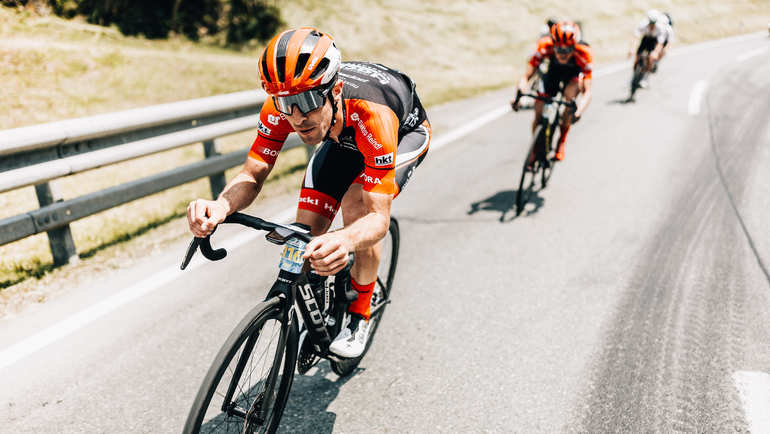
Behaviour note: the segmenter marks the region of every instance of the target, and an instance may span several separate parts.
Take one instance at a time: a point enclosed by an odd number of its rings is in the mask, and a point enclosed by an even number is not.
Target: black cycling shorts
[[[656,48],[658,42],[656,37],[648,36],[644,36],[641,41],[639,46],[637,50],[637,55],[644,51],[651,52]]]
[[[308,165],[305,175],[299,201],[304,203],[303,208],[312,210],[332,220],[341,205],[341,200],[352,184],[361,183],[360,178],[364,170],[364,158],[360,152],[343,146],[332,140],[326,140],[317,148]],[[397,188],[396,196],[402,191],[411,177],[415,169],[425,157],[429,148],[431,133],[430,125],[427,120],[413,130],[403,135],[398,143],[395,158],[395,181]]]

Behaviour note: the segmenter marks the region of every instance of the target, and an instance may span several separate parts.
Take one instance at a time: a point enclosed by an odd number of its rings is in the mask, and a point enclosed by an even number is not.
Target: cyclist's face
[[[292,114],[286,116],[287,120],[303,142],[309,145],[314,145],[320,142],[325,138],[330,127],[333,113],[332,105],[328,98],[325,98],[324,105],[317,109],[304,114],[299,110],[297,106],[292,106]],[[342,88],[342,81],[339,81],[332,90],[335,102],[339,99]]]
[[[561,54],[557,52],[556,51],[555,56],[557,60],[560,64],[564,64],[568,62],[569,61],[572,54],[571,52],[566,54]]]
[[[297,106],[293,106],[291,115],[285,117],[303,142],[310,145],[319,143],[325,136],[330,126],[332,114],[332,107],[327,97],[323,106],[306,114],[302,113]]]

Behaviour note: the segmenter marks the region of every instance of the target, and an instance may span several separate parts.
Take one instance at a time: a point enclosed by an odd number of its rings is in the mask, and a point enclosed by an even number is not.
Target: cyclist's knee
[[[322,215],[312,211],[303,209],[297,209],[297,223],[305,224],[311,227],[311,233],[316,236],[327,232],[331,224],[331,220]]]

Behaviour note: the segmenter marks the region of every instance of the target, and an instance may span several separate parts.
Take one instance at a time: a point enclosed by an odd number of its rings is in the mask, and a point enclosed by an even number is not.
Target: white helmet
[[[658,10],[654,9],[650,9],[647,13],[647,17],[649,24],[654,24],[658,21],[659,21],[661,17],[661,13]]]

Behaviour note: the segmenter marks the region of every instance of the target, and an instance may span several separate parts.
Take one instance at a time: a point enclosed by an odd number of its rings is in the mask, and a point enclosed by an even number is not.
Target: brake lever
[[[185,270],[189,264],[197,249],[201,239],[196,237],[194,237],[191,241],[189,245],[180,267],[181,270]]]

